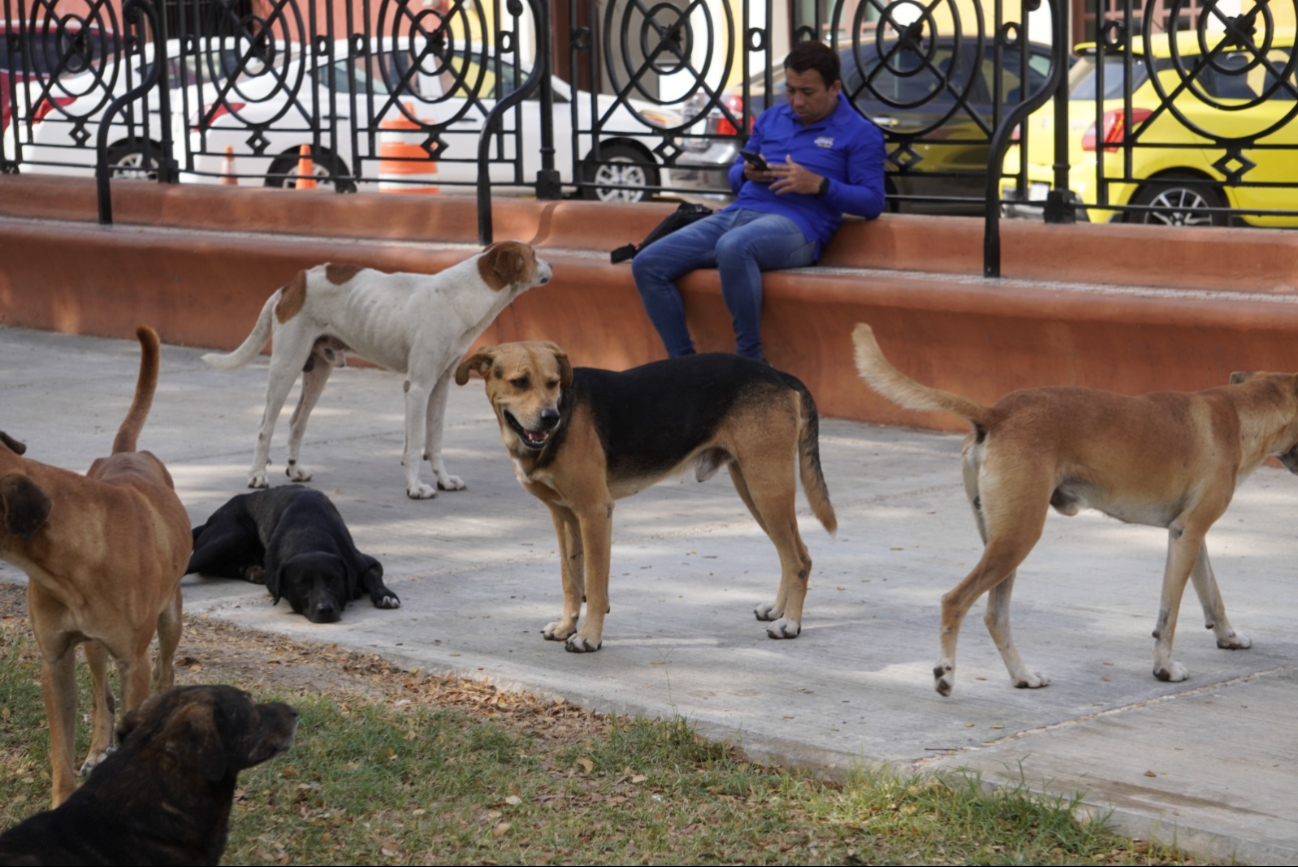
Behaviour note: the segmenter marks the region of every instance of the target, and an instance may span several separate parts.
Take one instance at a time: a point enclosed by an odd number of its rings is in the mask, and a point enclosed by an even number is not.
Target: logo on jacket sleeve
[[[815,139],[815,145],[822,148],[833,148],[834,138],[831,136],[820,136]]]

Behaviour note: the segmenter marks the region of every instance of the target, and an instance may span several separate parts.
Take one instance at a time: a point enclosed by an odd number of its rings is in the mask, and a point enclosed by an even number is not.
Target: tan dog
[[[1026,669],[1011,636],[1009,609],[1016,569],[1040,538],[1049,506],[1068,516],[1087,506],[1126,522],[1168,528],[1169,548],[1156,627],[1154,675],[1164,681],[1183,681],[1187,670],[1173,659],[1173,638],[1186,581],[1192,581],[1219,648],[1236,649],[1251,647],[1250,639],[1230,626],[1208,557],[1204,535],[1228,507],[1237,484],[1268,457],[1276,455],[1291,472],[1298,472],[1298,374],[1233,373],[1229,385],[1193,393],[1163,392],[1137,397],[1078,387],[1041,387],[1012,392],[989,409],[962,397],[915,383],[886,361],[869,326],[862,323],[853,331],[858,372],[878,393],[910,409],[947,412],[966,418],[975,428],[963,445],[964,485],[986,548],[975,569],[942,599],[941,658],[934,669],[937,691],[947,696],[953,685],[958,631],[966,612],[984,592],[992,592],[984,619],[1016,687],[1046,687],[1049,678]]]
[[[719,352],[657,362],[621,372],[571,367],[565,353],[552,342],[527,342],[484,348],[460,363],[455,382],[464,385],[473,371],[481,375],[521,485],[550,508],[560,549],[564,597],[563,617],[545,627],[542,635],[576,653],[599,650],[606,613],[614,500],[634,494],[692,465],[700,482],[725,465],[742,500],[779,551],[782,573],[776,600],[754,610],[758,620],[774,621],[767,631],[771,638],[798,637],[811,561],[799,534],[795,506],[797,465],[813,512],[832,535],[836,520],[821,470],[818,449],[818,417],[813,399],[801,381],[759,362]],[[582,601],[588,601],[586,622],[578,632]]]
[[[386,273],[349,265],[325,264],[300,273],[268,298],[250,335],[233,353],[203,355],[204,361],[222,370],[240,369],[259,355],[268,339],[273,339],[265,406],[249,477],[249,488],[266,488],[270,444],[278,416],[299,373],[304,377],[299,401],[291,419],[286,474],[294,481],[309,481],[313,474],[298,462],[307,422],[333,368],[343,366],[349,352],[391,371],[405,374],[405,443],[403,453],[407,495],[415,500],[436,497],[437,489],[462,490],[465,482],[448,472],[441,455],[444,415],[451,373],[462,355],[503,309],[526,290],[549,282],[553,270],[528,244],[507,240],[436,274]],[[432,464],[436,488],[420,480],[421,456]]]
[[[101,760],[111,744],[114,708],[106,679],[106,660],[109,653],[117,663],[126,712],[138,707],[150,690],[149,645],[156,630],[160,644],[152,679],[160,691],[173,684],[172,658],[182,630],[180,585],[191,551],[190,523],[165,466],[151,452],[134,450],[151,405],[159,372],[159,339],[153,330],[143,325],[136,331],[143,351],[133,403],[114,440],[112,457],[96,459],[85,476],[20,457],[26,448],[3,433],[0,449],[0,558],[27,572],[29,617],[42,655],[41,681],[50,731],[54,806],[61,804],[74,790],[74,734],[77,706],[75,647],[84,641],[92,676],[92,734],[87,766]]]

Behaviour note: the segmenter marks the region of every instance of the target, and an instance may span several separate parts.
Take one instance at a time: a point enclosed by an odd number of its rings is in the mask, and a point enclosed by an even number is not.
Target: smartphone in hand
[[[740,150],[741,155],[749,165],[759,171],[769,171],[769,166],[759,152],[748,150]]]

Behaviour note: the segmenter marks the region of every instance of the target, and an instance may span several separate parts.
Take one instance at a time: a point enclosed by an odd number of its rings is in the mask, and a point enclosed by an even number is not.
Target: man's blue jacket
[[[818,122],[804,126],[787,103],[770,108],[759,117],[746,148],[760,152],[769,165],[786,162],[786,156],[807,169],[831,180],[825,196],[796,193],[777,194],[770,190],[770,185],[745,180],[743,156],[738,157],[728,172],[729,184],[738,195],[731,207],[785,215],[797,223],[808,240],[816,243],[816,257],[841,223],[843,212],[874,219],[881,213],[885,203],[884,175],[885,145],[883,132],[857,112],[841,92],[835,110]]]

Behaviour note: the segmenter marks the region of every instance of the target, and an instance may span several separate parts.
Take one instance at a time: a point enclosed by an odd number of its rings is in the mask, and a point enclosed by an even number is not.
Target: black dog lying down
[[[87,781],[56,809],[39,813],[0,836],[0,865],[121,865],[218,864],[225,847],[237,773],[279,755],[290,747],[297,723],[297,710],[283,703],[255,704],[247,693],[229,686],[193,686],[176,688],[150,698],[126,716],[117,731],[119,747],[94,769]]]
[[[331,501],[317,490],[299,485],[288,485],[232,497],[211,516],[206,524],[193,528],[193,552],[187,572],[216,577],[236,578],[265,584],[277,604],[282,595],[296,612],[317,623],[336,622],[348,602],[368,592],[376,608],[398,608],[400,598],[382,583],[382,566],[377,560],[358,551],[349,532]]]

